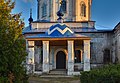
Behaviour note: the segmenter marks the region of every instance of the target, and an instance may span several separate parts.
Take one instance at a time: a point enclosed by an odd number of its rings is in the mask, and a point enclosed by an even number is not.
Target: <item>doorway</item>
[[[63,51],[59,51],[56,56],[56,69],[66,69],[66,56],[64,52]]]

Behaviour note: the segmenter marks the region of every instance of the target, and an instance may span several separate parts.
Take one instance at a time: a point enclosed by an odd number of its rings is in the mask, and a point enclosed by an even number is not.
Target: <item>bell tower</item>
[[[56,14],[60,7],[61,1],[63,4],[62,9],[64,12],[64,21],[90,21],[91,13],[91,6],[92,0],[37,0],[38,2],[38,9],[37,13],[38,11],[37,15],[38,13],[37,19],[40,20],[56,21],[57,21],[57,16]]]
[[[74,0],[75,2],[73,4],[73,9],[74,7],[73,11],[73,15],[74,19],[72,20],[77,21],[89,21],[91,17],[91,8],[92,0]]]

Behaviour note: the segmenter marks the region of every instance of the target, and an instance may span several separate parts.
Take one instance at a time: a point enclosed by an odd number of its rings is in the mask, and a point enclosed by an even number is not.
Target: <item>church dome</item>
[[[63,18],[62,18],[64,15],[62,7],[62,6],[65,4],[61,3],[60,9],[57,13],[58,18],[59,17],[57,20],[58,20],[58,23],[54,25],[53,25],[48,29],[47,34],[47,35],[55,37],[57,36],[60,37],[64,37],[73,35],[73,31],[67,26],[64,24],[63,23]]]
[[[69,27],[62,23],[58,23],[58,24],[53,25],[48,29],[47,34],[50,36],[69,36],[73,35],[73,32]]]

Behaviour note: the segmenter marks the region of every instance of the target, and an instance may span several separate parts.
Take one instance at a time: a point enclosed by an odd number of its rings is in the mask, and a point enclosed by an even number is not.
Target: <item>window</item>
[[[81,63],[81,51],[79,50],[75,50],[75,55],[74,60],[75,58],[75,63]]]
[[[92,63],[96,63],[96,59],[95,50],[96,47],[94,46],[96,46],[95,42],[90,42],[90,56],[91,54],[90,59],[91,64]]]
[[[81,16],[87,17],[86,16],[86,6],[84,2],[81,2]]]
[[[105,64],[107,64],[111,62],[110,51],[109,49],[105,49],[104,52],[104,60],[103,60]]]
[[[51,16],[52,6],[52,2],[53,1],[49,0],[49,16]]]
[[[66,13],[67,11],[67,5],[66,0],[63,0],[62,3],[61,7],[62,7],[63,12]]]
[[[43,2],[42,9],[42,17],[45,17],[47,14],[47,5],[44,3]]]

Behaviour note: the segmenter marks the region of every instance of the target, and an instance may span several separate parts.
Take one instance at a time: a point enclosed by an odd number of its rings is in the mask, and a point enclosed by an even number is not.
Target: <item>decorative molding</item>
[[[49,35],[55,31],[56,30],[58,30],[62,35],[66,33],[64,32],[70,31],[73,35],[73,31],[71,30],[67,27],[63,30],[58,27],[55,28],[50,31],[48,28],[48,35]]]

